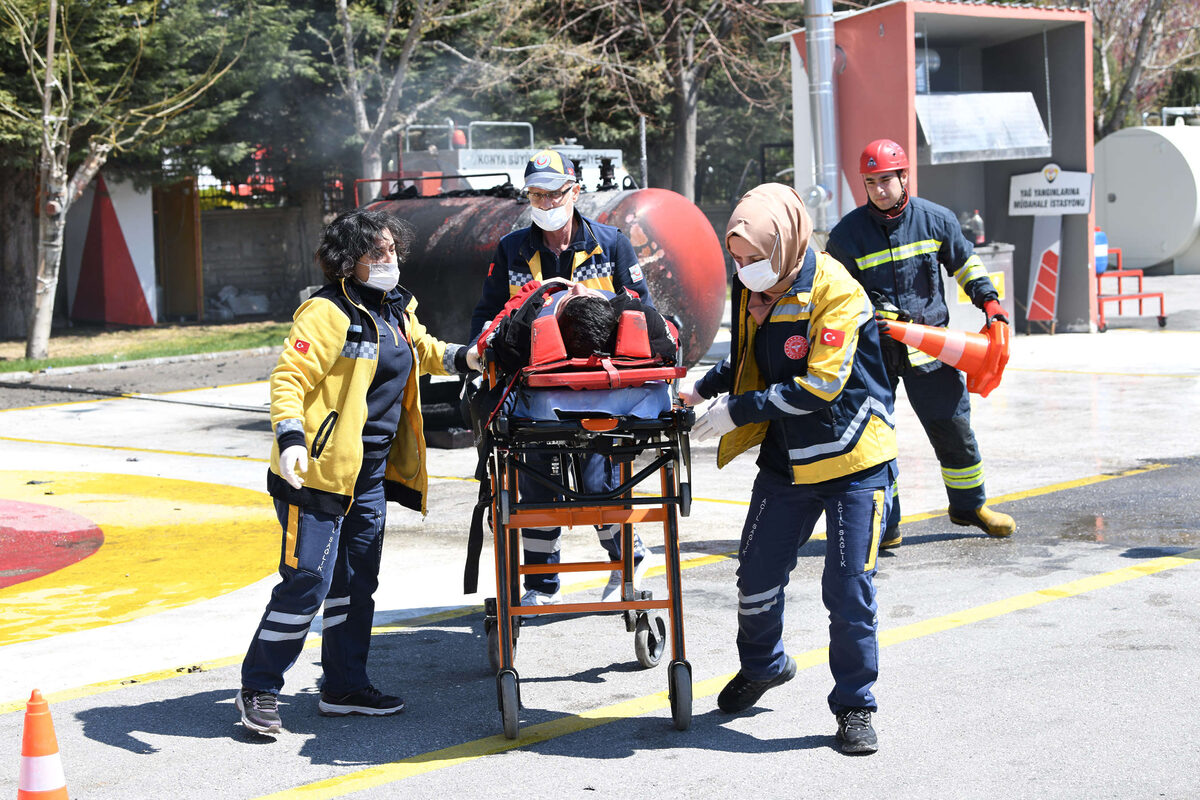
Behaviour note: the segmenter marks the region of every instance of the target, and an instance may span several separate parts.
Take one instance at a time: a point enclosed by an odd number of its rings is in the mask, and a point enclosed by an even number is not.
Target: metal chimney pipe
[[[814,163],[817,186],[823,190],[824,202],[817,203],[810,209],[816,230],[828,233],[840,218],[840,200],[841,174],[838,142],[834,79],[835,44],[832,0],[805,0],[805,27],[806,63],[809,80],[810,107],[814,128]]]

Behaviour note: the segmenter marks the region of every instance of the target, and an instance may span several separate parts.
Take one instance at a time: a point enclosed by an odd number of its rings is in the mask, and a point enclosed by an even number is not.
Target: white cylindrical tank
[[[1177,125],[1171,126],[1126,128],[1108,136],[1095,146],[1095,198],[1096,224],[1106,232],[1110,247],[1121,248],[1123,268],[1144,268],[1166,263],[1172,265],[1174,273],[1200,273],[1200,127]],[[1110,268],[1115,266],[1110,257]]]

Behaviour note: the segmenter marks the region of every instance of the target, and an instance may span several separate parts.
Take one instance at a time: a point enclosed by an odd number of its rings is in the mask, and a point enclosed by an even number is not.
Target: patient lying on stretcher
[[[484,330],[476,345],[494,382],[491,390],[478,392],[471,401],[480,457],[476,476],[481,482],[481,499],[472,523],[472,537],[479,538],[487,485],[486,463],[490,445],[489,422],[496,413],[537,421],[604,416],[656,420],[673,408],[670,382],[684,370],[673,367],[679,355],[676,328],[651,307],[627,292],[611,293],[558,279],[526,286]],[[610,493],[622,482],[618,465],[601,451],[577,455],[578,490],[594,495]],[[523,563],[530,564],[559,563],[559,527],[523,529]],[[524,502],[549,502],[562,500],[552,488],[521,473],[518,494]],[[526,466],[544,474],[567,475],[564,456],[532,451],[523,458]],[[610,559],[620,559],[620,524],[596,525],[597,535]],[[557,602],[558,593],[538,592],[527,575],[525,605]],[[647,552],[635,532],[633,539],[634,583],[639,586]],[[603,602],[619,597],[622,572],[614,569],[602,595]],[[465,586],[474,591],[474,569],[469,563]]]
[[[616,293],[589,288],[579,283],[556,278],[543,283],[534,281],[523,288],[482,332],[477,344],[481,356],[488,353],[503,375],[513,375],[528,366],[546,363],[551,360],[641,356],[661,365],[671,365],[676,362],[678,345],[676,330],[653,307],[643,303],[636,295],[622,291]],[[636,312],[637,319],[644,319],[649,351],[628,352],[631,339],[622,339],[621,319],[626,312]],[[562,338],[563,352],[555,352],[536,340],[535,328],[542,327],[551,315]]]

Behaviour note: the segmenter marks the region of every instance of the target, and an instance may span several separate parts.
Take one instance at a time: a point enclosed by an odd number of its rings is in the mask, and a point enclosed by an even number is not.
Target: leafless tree
[[[1095,87],[1094,131],[1097,140],[1123,127],[1132,120],[1140,120],[1141,112],[1149,110],[1178,71],[1185,68],[1195,69],[1200,52],[1200,6],[1199,0],[1092,0],[1094,26],[1093,41],[1095,64],[1099,78]]]
[[[129,61],[109,81],[95,76],[82,62],[71,41],[73,0],[50,0],[47,16],[28,13],[27,5],[13,0],[0,0],[0,20],[15,34],[39,102],[38,107],[24,107],[13,101],[0,102],[0,110],[41,130],[38,189],[39,205],[35,287],[26,346],[26,358],[45,359],[48,355],[54,300],[58,282],[67,212],[112,154],[161,134],[171,120],[189,108],[233,66],[241,50],[223,58],[219,52],[207,68],[180,87],[149,102],[138,102],[132,89],[142,66],[144,32],[155,24],[155,18],[137,20],[138,45]],[[84,131],[88,132],[86,153],[73,172],[69,171],[72,141]]]
[[[502,81],[536,64],[556,57],[556,43],[531,41],[524,35],[539,4],[531,0],[496,0],[466,3],[459,0],[390,0],[378,7],[348,4],[346,0],[337,0],[337,31],[331,32],[312,31],[324,42],[342,92],[353,111],[355,131],[362,140],[361,165],[363,179],[378,180],[382,177],[382,144],[464,87],[482,88]],[[436,76],[422,73],[422,68],[431,69],[435,56],[442,56]]]

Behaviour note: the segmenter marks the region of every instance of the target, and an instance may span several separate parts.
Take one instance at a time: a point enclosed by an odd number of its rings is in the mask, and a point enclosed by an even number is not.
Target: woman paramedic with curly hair
[[[276,434],[267,481],[283,532],[280,576],[244,660],[236,703],[245,727],[267,734],[281,730],[277,696],[283,685],[283,675],[299,655],[311,623],[323,604],[320,713],[327,716],[396,714],[404,708],[403,700],[375,689],[366,670],[388,499],[424,514],[427,479],[421,410],[417,382],[420,373],[446,374],[468,371],[468,349],[435,339],[416,318],[414,296],[398,285],[399,267],[413,239],[410,226],[382,212],[357,210],[341,214],[326,228],[315,256],[328,282],[297,310],[283,351],[270,377],[271,419]]]
[[[884,369],[873,309],[863,289],[835,259],[809,246],[812,224],[796,190],[781,184],[764,184],[749,191],[733,211],[724,241],[735,262],[731,354],[680,396],[692,405],[719,395],[699,416],[691,435],[699,440],[719,434],[718,467],[759,444],[758,467],[738,553],[738,647],[741,669],[718,696],[718,707],[729,714],[750,709],[767,690],[793,678],[798,668],[782,644],[785,590],[800,547],[806,543],[823,511],[828,529],[821,593],[830,618],[829,664],[835,683],[827,701],[838,722],[837,738],[844,753],[873,753],[878,746],[870,715],[877,709],[871,690],[877,676],[878,649],[874,571],[882,523],[886,518],[897,453],[890,386]]]

